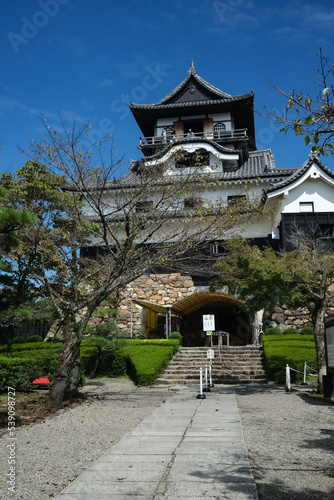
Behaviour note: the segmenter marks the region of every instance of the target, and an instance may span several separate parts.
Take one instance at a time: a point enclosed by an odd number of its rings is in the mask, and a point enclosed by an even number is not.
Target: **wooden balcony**
[[[140,137],[140,142],[139,149],[148,148],[165,145],[173,143],[186,139],[207,139],[212,140],[220,144],[231,142],[242,141],[248,138],[247,133],[247,129],[235,129],[233,130],[212,131],[208,132],[198,132],[196,133],[190,132],[186,134],[177,134],[162,136],[144,137]]]

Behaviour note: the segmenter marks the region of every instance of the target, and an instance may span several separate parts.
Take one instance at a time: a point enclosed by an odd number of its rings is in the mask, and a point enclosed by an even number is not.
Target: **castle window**
[[[153,202],[151,201],[143,201],[141,202],[137,202],[135,206],[135,211],[138,213],[144,212],[148,212],[152,209],[153,205]]]
[[[203,200],[199,198],[186,198],[184,201],[184,209],[189,210],[197,209],[201,204]]]
[[[300,212],[314,212],[314,206],[313,202],[300,202],[299,204],[299,208]]]
[[[222,122],[218,122],[214,124],[214,130],[215,132],[224,131],[226,130],[226,125]]]
[[[243,202],[246,201],[246,195],[232,195],[227,197],[228,205],[242,205]]]
[[[172,136],[174,134],[174,130],[172,126],[166,126],[161,128],[161,135],[164,136]]]
[[[198,167],[207,166],[210,164],[210,156],[209,152],[204,149],[197,149],[195,152],[191,153],[186,152],[182,152],[176,160],[176,168],[194,167]]]
[[[210,249],[210,255],[222,255],[224,252],[223,248],[221,244],[216,242],[217,243],[210,244],[209,251]]]

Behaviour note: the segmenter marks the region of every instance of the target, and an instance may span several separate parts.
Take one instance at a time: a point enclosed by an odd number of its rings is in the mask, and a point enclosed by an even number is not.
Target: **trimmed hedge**
[[[270,327],[269,329],[268,327],[264,333],[264,335],[282,335],[282,331],[277,327]]]
[[[119,351],[119,355],[126,357],[127,367],[127,373],[137,386],[145,386],[153,384],[156,379],[160,374],[168,365],[175,353],[175,346],[168,344],[166,340],[164,345],[145,344],[141,345],[131,345]],[[179,342],[177,341],[169,341],[172,342]]]
[[[286,370],[286,363],[292,368],[303,373],[297,373],[291,370],[291,382],[301,381],[303,377],[304,363],[316,370],[317,366],[315,344],[313,335],[305,335],[295,334],[297,335],[265,336],[262,338],[265,357],[266,369],[269,376],[274,382],[281,384],[285,384]]]
[[[97,375],[110,376],[119,376],[128,374],[137,385],[151,385],[159,375],[167,366],[179,347],[179,340],[128,340],[128,346],[119,350],[102,349]],[[51,380],[55,370],[60,349],[61,343],[53,344],[41,342],[28,344],[19,344],[13,348],[13,358],[6,358],[6,345],[0,351],[0,391],[6,390],[8,385],[14,387],[18,390],[28,390],[33,379],[42,376],[48,376]],[[90,375],[94,369],[98,353],[97,347],[89,347],[83,339],[81,346],[81,363],[83,374]],[[8,369],[12,366],[16,368]]]
[[[46,358],[48,357],[12,358],[0,357],[0,392],[6,392],[8,386],[14,388],[18,391],[27,391],[31,390],[31,384],[34,379],[39,377],[48,376],[51,380],[56,367],[56,359]]]
[[[32,342],[30,343],[21,343],[12,345],[12,352],[13,357],[15,356],[17,352],[33,350],[49,350],[56,349],[60,350],[62,343],[60,342],[56,343],[42,342]],[[0,356],[2,355],[6,355],[7,351],[7,345],[2,345],[4,346],[0,346]]]

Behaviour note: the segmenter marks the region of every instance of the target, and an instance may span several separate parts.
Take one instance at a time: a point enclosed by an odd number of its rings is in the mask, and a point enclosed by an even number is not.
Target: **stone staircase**
[[[216,346],[213,348],[215,355],[212,361],[212,380],[213,384],[228,384],[261,383],[267,382],[267,378],[263,364],[263,350],[254,346],[248,346],[246,347],[223,347],[220,352],[220,357]],[[204,375],[205,365],[209,364],[207,357],[207,347],[199,347],[193,348],[181,347],[179,351],[172,360],[167,368],[154,383],[158,385],[185,384],[199,384],[200,370],[202,366]]]

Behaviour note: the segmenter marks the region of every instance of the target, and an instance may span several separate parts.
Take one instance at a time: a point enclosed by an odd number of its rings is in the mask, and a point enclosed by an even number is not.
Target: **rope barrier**
[[[317,374],[318,372],[309,366],[308,366],[306,362],[304,364],[304,371],[302,372],[298,370],[291,368],[287,363],[286,368],[286,392],[291,392],[291,381],[290,372],[291,370],[297,373],[299,373],[303,374],[303,383],[302,381],[301,385],[308,385],[308,383],[306,381],[306,376],[307,368],[308,368]]]

